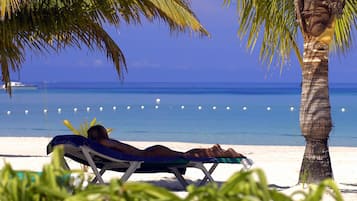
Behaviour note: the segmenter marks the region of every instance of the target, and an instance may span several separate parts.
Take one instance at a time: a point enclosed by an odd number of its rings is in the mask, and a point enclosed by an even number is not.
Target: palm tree
[[[92,50],[98,50],[105,53],[108,59],[112,61],[117,71],[119,77],[123,79],[123,71],[127,70],[124,56],[121,50],[115,42],[102,26],[107,25],[115,26],[117,29],[122,23],[133,24],[140,24],[144,18],[150,21],[159,20],[167,24],[171,32],[197,32],[202,36],[208,34],[191,10],[186,0],[80,0],[73,1],[71,0],[1,0],[0,7],[0,62],[2,74],[2,81],[5,85],[7,91],[11,96],[10,73],[19,71],[24,61],[27,52],[33,52],[37,54],[47,54],[51,52],[58,53],[66,47],[76,47],[80,49],[85,46]]]
[[[328,140],[332,125],[331,110],[329,98],[328,67],[328,61],[330,50],[331,49],[344,53],[351,47],[352,37],[352,30],[357,28],[357,0],[261,0],[257,1],[251,0],[237,0],[237,9],[239,16],[239,26],[238,33],[240,37],[247,36],[247,47],[253,49],[258,41],[259,35],[263,35],[261,40],[260,59],[270,65],[275,62],[282,67],[286,61],[290,58],[291,51],[295,52],[300,64],[302,72],[302,85],[300,115],[300,125],[302,134],[306,142],[305,151],[300,172],[299,182],[315,183],[327,178],[333,178],[328,146]],[[303,47],[304,51],[303,56],[301,56],[298,41],[298,31],[300,28],[304,41]],[[230,3],[230,0],[225,0],[225,3]]]

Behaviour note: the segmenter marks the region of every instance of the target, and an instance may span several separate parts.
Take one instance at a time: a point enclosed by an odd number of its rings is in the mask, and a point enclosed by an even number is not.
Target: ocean
[[[142,141],[168,141],[229,144],[276,145],[304,145],[304,139],[301,135],[299,124],[300,83],[280,84],[242,83],[36,83],[38,88],[34,90],[15,89],[11,98],[4,91],[1,95],[0,102],[0,136],[37,136],[52,137],[56,135],[72,134],[64,125],[63,120],[68,119],[77,129],[81,123],[89,122],[95,117],[99,123],[114,130],[110,136],[119,140]],[[329,144],[335,146],[357,146],[357,129],[356,124],[357,116],[357,84],[330,84],[330,96],[333,122],[334,126],[330,136]]]

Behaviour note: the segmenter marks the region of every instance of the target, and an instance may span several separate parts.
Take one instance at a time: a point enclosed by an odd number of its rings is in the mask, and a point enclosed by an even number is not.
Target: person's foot
[[[217,152],[224,152],[225,150],[221,148],[222,147],[218,144],[216,144],[212,146],[212,150],[213,150]]]
[[[229,157],[235,158],[244,157],[243,155],[237,152],[233,149],[232,148],[228,148],[225,152],[225,156],[226,155],[225,157]]]
[[[223,153],[227,150],[222,149],[220,145],[219,144],[215,144],[215,146],[214,144],[210,150],[211,150],[210,156],[213,157],[221,157],[225,154]]]

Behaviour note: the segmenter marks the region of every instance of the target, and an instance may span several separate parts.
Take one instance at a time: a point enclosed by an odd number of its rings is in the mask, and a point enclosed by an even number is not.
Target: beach
[[[283,146],[261,145],[231,145],[221,144],[222,148],[226,148],[231,147],[254,161],[252,168],[259,168],[263,169],[267,177],[268,182],[270,186],[288,194],[302,187],[297,184],[301,163],[304,151],[304,146]],[[51,138],[45,137],[0,137],[0,166],[2,167],[5,162],[10,163],[15,170],[28,170],[41,171],[43,165],[50,162],[50,157],[46,153],[46,147]],[[357,200],[357,147],[349,147],[331,146],[330,153],[334,177],[334,179],[338,185],[346,201],[352,201]],[[185,195],[184,191],[173,175],[166,173],[157,173],[153,174],[133,174],[128,181],[142,181],[152,183],[152,184],[168,188],[180,194]],[[139,148],[144,148],[151,145],[158,144],[166,145],[175,150],[184,151],[188,150],[192,148],[207,147],[213,145],[211,144],[171,142],[124,141]],[[242,168],[242,165],[232,164],[220,164],[212,175],[218,183],[224,182],[234,173]],[[195,182],[201,173],[197,170],[192,168],[187,170],[185,177],[189,182]],[[123,173],[111,172],[106,172],[103,177],[106,182],[113,178],[119,178]],[[80,167],[77,162],[72,161],[68,164],[75,169]]]

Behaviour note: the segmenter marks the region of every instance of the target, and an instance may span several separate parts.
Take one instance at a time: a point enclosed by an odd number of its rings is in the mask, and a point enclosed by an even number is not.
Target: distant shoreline
[[[106,89],[105,90],[115,91],[123,93],[135,93],[158,94],[169,94],[173,93],[178,94],[223,94],[221,93],[230,94],[250,95],[261,94],[293,94],[300,95],[301,91],[300,83],[269,83],[253,82],[249,83],[239,82],[26,82],[29,84],[33,84],[38,86],[39,91],[44,90],[93,90],[93,91]],[[330,90],[331,94],[350,94],[357,95],[357,83],[330,83]]]

